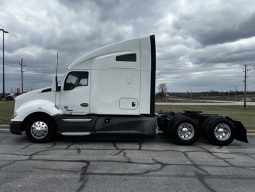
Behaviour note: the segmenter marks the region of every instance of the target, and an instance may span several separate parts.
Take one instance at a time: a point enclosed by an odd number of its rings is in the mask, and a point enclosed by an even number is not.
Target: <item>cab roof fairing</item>
[[[68,70],[77,69],[81,69],[81,66],[84,70],[84,67],[88,69],[91,69],[92,62],[91,61],[99,57],[101,57],[107,55],[128,52],[132,52],[139,53],[140,51],[140,40],[147,39],[149,39],[149,37],[144,37],[142,38],[138,38],[130,40],[124,41],[119,42],[115,43],[102,47],[82,56],[76,60],[67,68]]]

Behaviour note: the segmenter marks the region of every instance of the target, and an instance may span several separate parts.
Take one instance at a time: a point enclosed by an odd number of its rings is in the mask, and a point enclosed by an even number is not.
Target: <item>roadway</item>
[[[175,144],[159,133],[154,141],[144,138],[131,138],[125,137],[121,138],[105,137],[88,137],[80,138],[60,137],[54,142],[46,144],[34,144],[29,142],[25,136],[12,135],[5,131],[0,131],[0,192],[10,191],[14,192],[23,191],[29,192],[40,191],[54,192],[77,191],[117,192],[122,191],[128,192],[139,191],[153,192],[176,191],[202,191],[207,191],[211,192],[218,191],[230,192],[241,191],[251,192],[255,191],[255,136],[249,136],[249,144],[234,141],[231,145],[223,147],[214,146],[209,144],[202,139],[193,146],[180,146]]]

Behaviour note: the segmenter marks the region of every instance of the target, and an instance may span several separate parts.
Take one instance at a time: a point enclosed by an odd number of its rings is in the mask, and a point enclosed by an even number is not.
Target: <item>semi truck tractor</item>
[[[52,86],[47,88],[40,89],[23,94],[15,98],[15,102],[14,113],[10,125],[10,132],[14,134],[20,134],[24,131],[29,140],[39,143],[52,141],[57,134],[68,136],[85,136],[93,134],[127,134],[155,136],[157,128],[180,144],[192,144],[196,141],[198,137],[204,137],[216,145],[228,145],[235,139],[240,141],[247,142],[247,134],[243,124],[228,117],[216,115],[207,115],[197,111],[186,111],[182,113],[176,113],[172,112],[159,114],[155,114],[155,96],[156,54],[155,35],[119,42],[100,48],[85,55],[77,59],[68,67],[63,79],[62,83],[58,86],[57,75],[54,76]]]

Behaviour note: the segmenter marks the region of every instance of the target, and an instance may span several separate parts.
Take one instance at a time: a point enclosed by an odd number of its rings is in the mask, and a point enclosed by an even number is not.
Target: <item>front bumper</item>
[[[10,124],[10,132],[13,134],[21,135],[22,130],[23,132],[22,125],[22,121],[12,121]]]

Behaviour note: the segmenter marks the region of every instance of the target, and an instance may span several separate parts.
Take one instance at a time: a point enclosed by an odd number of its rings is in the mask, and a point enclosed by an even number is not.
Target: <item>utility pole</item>
[[[247,82],[247,72],[251,70],[248,68],[247,67],[246,63],[245,65],[245,70],[243,72],[245,73],[244,78],[244,108],[246,108],[246,104],[247,100],[246,102],[246,96]]]
[[[25,71],[23,69],[24,66],[27,66],[23,64],[23,59],[22,57],[20,62],[21,70],[21,94],[23,94],[23,74]]]
[[[3,98],[5,98],[5,67],[4,63],[5,65],[4,60],[5,62],[4,57],[4,47],[5,49],[4,44],[4,34],[9,32],[4,30],[5,29],[0,29],[1,32],[2,30],[3,34]]]

